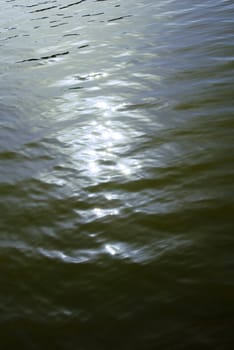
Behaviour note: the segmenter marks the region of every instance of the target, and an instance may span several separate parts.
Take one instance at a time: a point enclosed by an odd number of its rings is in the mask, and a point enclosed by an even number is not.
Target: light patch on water
[[[104,72],[93,72],[89,73],[80,75],[69,75],[62,79],[54,82],[49,86],[54,87],[71,87],[71,88],[78,84],[84,84],[85,82],[99,79],[106,78],[108,77],[108,73]]]
[[[139,246],[122,242],[116,242],[105,244],[103,248],[106,253],[114,257],[121,259],[128,259],[135,263],[141,263],[139,264],[145,263],[162,258],[169,253],[176,251],[180,249],[184,249],[192,245],[192,240],[184,239],[181,235],[176,237],[168,238],[153,241],[152,244],[148,244],[145,246]]]
[[[59,86],[57,87],[64,86],[72,86],[76,84],[77,84],[77,80],[74,76],[70,76],[68,77],[67,77],[58,81],[54,82],[56,83],[51,84],[51,86]]]
[[[121,112],[120,107],[123,103],[111,97],[87,98],[83,101],[78,98],[76,93],[66,93],[59,99],[58,110],[51,110],[51,114],[56,115],[58,120],[66,126],[56,130],[55,137],[64,146],[62,154],[67,156],[67,161],[70,165],[70,169],[77,172],[77,175],[71,179],[67,177],[55,179],[58,176],[55,170],[42,175],[47,182],[55,183],[59,185],[65,185],[71,189],[76,188],[78,184],[82,187],[92,183],[108,182],[117,177],[126,177],[137,176],[137,174],[143,167],[142,160],[131,156],[130,152],[133,144],[135,144],[142,135],[141,131],[137,130],[127,123],[118,120],[118,116],[122,117],[122,113],[126,114],[126,112]],[[61,84],[73,84],[76,80],[71,77],[60,81]],[[91,116],[96,115],[95,119]],[[68,125],[64,124],[69,121]]]
[[[106,244],[105,247],[105,249],[109,254],[113,256],[117,254],[119,251],[119,247],[108,244]]]
[[[49,56],[57,52],[63,51],[67,51],[67,44],[65,41],[62,45],[61,41],[58,45],[53,45],[41,47],[36,50],[36,54],[39,56],[43,56],[47,55]]]
[[[115,194],[114,196],[113,193],[106,193],[105,196],[106,199],[110,201],[116,198]]]
[[[83,249],[73,250],[68,253],[58,250],[51,250],[40,247],[35,250],[41,255],[50,259],[54,259],[59,260],[65,263],[72,263],[74,264],[97,260],[104,254],[102,253],[109,255],[114,258],[119,259],[125,259],[129,260],[134,263],[138,264],[138,263],[142,264],[162,258],[168,254],[170,254],[174,251],[176,251],[190,247],[194,243],[190,240],[186,239],[182,236],[174,236],[174,237],[156,240],[150,244],[145,245],[147,246],[139,246],[123,242],[115,242],[105,243],[98,248],[94,249]]]
[[[39,247],[35,248],[23,242],[17,242],[1,241],[0,245],[2,249],[14,249],[26,255],[33,256],[38,255],[49,259],[56,260],[66,263],[77,264],[99,260],[103,254],[106,254],[117,259],[127,259],[134,263],[147,263],[154,260],[160,259],[174,251],[176,251],[190,247],[193,243],[192,241],[181,236],[173,236],[175,237],[155,240],[150,244],[137,246],[137,243],[136,245],[123,242],[113,242],[105,243],[95,249],[91,248],[85,249],[74,249],[67,252],[56,249],[48,249],[44,247]],[[103,215],[104,211],[97,208],[93,211],[98,215]]]
[[[93,211],[95,215],[99,218],[106,216],[113,215],[117,215],[119,214],[119,210],[115,208],[111,209],[107,209],[95,208]]]
[[[55,184],[60,187],[66,186],[67,184],[67,182],[65,178],[58,177],[56,172],[53,173],[49,172],[42,172],[40,175],[40,179],[44,182],[48,184]]]
[[[93,161],[91,161],[88,165],[90,173],[91,174],[95,175],[94,176],[98,174],[100,170],[100,169],[97,162]]]
[[[77,99],[77,97],[75,93],[67,93],[65,94],[64,94],[63,98],[60,103],[59,106],[59,110],[57,114],[62,120],[67,119],[68,119],[68,115],[72,117],[75,113],[74,112],[80,107],[80,103]],[[66,113],[68,114],[65,114]]]
[[[102,219],[106,217],[118,216],[120,213],[119,209],[117,208],[107,208],[109,209],[103,208],[99,208],[98,207],[88,210],[76,210],[74,211],[78,216],[81,221],[86,223],[95,221],[96,220]]]
[[[127,176],[131,174],[132,172],[132,171],[131,167],[125,164],[121,163],[120,164],[119,162],[118,167],[121,173]]]
[[[69,254],[64,253],[63,251],[57,250],[51,250],[43,248],[38,248],[37,251],[39,254],[50,259],[53,259],[61,261],[65,263],[71,263],[76,264],[83,263],[89,261],[95,260],[97,258],[98,252],[99,251],[88,249],[90,250],[85,250],[73,251]]]

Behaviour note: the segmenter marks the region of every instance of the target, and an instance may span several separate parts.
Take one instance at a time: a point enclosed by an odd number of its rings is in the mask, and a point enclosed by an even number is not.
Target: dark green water
[[[101,349],[169,349],[232,349],[234,344],[234,280],[233,179],[233,69],[233,24],[234,6],[232,1],[219,0],[143,0],[139,1],[103,0],[50,0],[2,0],[0,18],[0,294],[0,349]]]

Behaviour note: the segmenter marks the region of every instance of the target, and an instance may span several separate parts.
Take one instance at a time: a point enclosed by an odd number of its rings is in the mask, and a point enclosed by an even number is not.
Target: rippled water
[[[231,349],[233,344],[234,311],[233,164],[233,2],[226,0],[189,0],[185,1],[165,0],[122,1],[118,0],[50,0],[2,0],[0,20],[0,214],[0,330],[2,349]]]

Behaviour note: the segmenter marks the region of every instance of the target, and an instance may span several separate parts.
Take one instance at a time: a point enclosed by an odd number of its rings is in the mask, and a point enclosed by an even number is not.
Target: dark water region
[[[232,349],[234,344],[234,257],[233,202],[233,22],[234,6],[232,1],[219,0],[143,0],[139,1],[103,0],[2,0],[0,19],[0,281],[0,321],[1,349]]]

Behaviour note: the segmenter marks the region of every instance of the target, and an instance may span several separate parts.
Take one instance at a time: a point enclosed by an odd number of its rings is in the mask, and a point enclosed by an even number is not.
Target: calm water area
[[[229,0],[17,0],[1,0],[0,21],[0,349],[113,350],[136,350],[233,349],[234,343],[234,173],[234,91],[233,86],[234,2]]]

